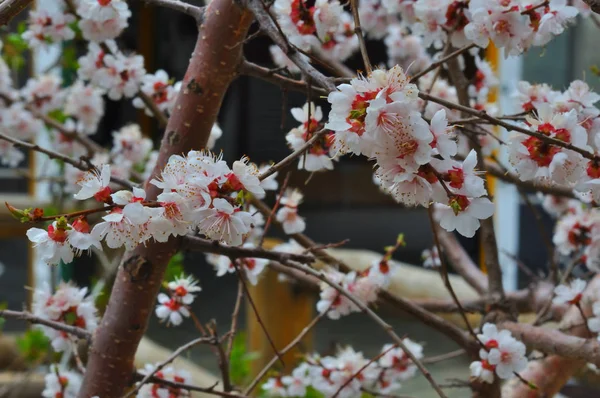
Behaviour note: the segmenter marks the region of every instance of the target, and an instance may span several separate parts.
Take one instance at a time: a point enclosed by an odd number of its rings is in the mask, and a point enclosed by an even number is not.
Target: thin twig
[[[261,248],[270,226],[273,218],[278,208],[283,197],[288,184],[291,174],[292,173],[288,172],[283,182],[281,187],[277,198],[275,203],[270,212],[265,223],[261,237],[259,243],[257,247]]]
[[[23,320],[35,324],[43,325],[69,334],[83,339],[90,340],[91,338],[91,333],[84,329],[78,327],[67,325],[63,323],[43,319],[25,311],[0,310],[0,318],[3,317]]]
[[[268,250],[260,248],[249,248],[229,246],[224,245],[217,241],[213,241],[190,235],[186,235],[183,240],[182,244],[182,248],[186,250],[225,255],[231,258],[261,258],[279,261],[292,260],[307,263],[312,263],[316,260],[314,256],[305,254],[297,254],[282,252]]]
[[[327,313],[327,311],[324,311],[318,315],[307,325],[303,329],[288,345],[278,352],[282,355],[284,355],[298,344],[307,334]],[[250,394],[270,369],[278,360],[278,356],[275,354],[263,369],[259,372],[255,378],[244,391],[242,395],[250,395]]]
[[[352,12],[355,28],[354,26],[354,31],[358,39],[359,46],[363,61],[367,74],[370,74],[372,70],[371,62],[370,62],[365,42],[364,37],[361,26],[359,13],[358,4],[357,0],[350,0],[350,5]],[[334,395],[335,398],[339,392]]]
[[[360,373],[373,363],[378,360],[386,354],[398,346],[394,344],[389,347],[388,349],[383,351],[373,358],[367,362],[346,380],[336,391],[331,398],[336,398],[347,385],[353,380],[360,375]]]
[[[204,11],[203,7],[198,7],[183,1],[173,0],[141,0],[147,3],[175,10],[181,12],[194,18],[199,25],[202,22]]]
[[[427,357],[423,358],[422,361],[425,364],[431,364],[440,362],[451,359],[467,354],[467,352],[463,349],[459,349],[457,350],[435,356]]]
[[[261,318],[257,308],[252,298],[248,288],[245,282],[244,277],[235,259],[231,259],[232,263],[234,266],[239,279],[242,283],[245,293],[256,317],[258,322],[266,336],[269,343],[276,354],[280,362],[285,366],[285,364],[282,357],[274,343],[268,331]]]
[[[243,285],[241,279],[238,282],[238,288],[236,300],[234,307],[229,335],[228,347],[227,348],[226,356],[230,361],[233,347],[233,344],[237,330],[238,315],[240,311],[242,299],[243,299],[244,293]]]
[[[347,298],[384,330],[391,338],[393,342],[397,344],[407,355],[425,377],[433,388],[441,398],[447,398],[445,394],[434,379],[431,374],[423,364],[406,346],[401,338],[394,332],[393,328],[371,309],[365,304],[346,289],[328,278],[325,274],[302,264],[291,261],[283,263],[290,267],[301,271],[317,278],[333,288]]]
[[[410,82],[413,83],[417,81],[421,77],[425,75],[431,71],[439,67],[443,64],[462,54],[472,48],[477,46],[474,44],[470,44],[454,51],[443,57],[437,61],[428,66],[427,68],[411,77]]]
[[[299,148],[291,154],[286,157],[276,164],[272,166],[259,176],[259,180],[262,181],[288,165],[293,161],[300,156],[314,144],[318,140],[324,135],[330,131],[324,128],[317,132]]]
[[[183,345],[178,348],[166,359],[160,363],[137,384],[135,388],[127,393],[123,398],[127,398],[137,393],[143,385],[150,381],[154,375],[163,369],[164,367],[172,362],[183,353],[197,345],[202,344],[211,344],[213,345],[217,343],[216,337],[201,337],[193,340]]]

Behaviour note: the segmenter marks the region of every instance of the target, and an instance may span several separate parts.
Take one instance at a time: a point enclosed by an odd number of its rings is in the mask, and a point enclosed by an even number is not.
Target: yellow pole
[[[490,44],[485,51],[485,57],[498,77],[499,74],[500,62],[500,51],[491,41]],[[488,192],[491,197],[495,197],[496,185],[496,178],[490,175],[487,175],[487,182]],[[488,100],[489,103],[498,103],[499,98],[498,86],[490,89]],[[481,241],[479,245],[480,249],[480,265],[482,270],[486,273],[485,259],[485,255]]]

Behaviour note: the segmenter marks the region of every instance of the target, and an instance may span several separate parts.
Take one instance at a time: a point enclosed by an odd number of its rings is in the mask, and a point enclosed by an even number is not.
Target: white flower
[[[288,396],[286,387],[283,383],[281,377],[271,377],[263,384],[261,388],[265,391],[268,396],[275,397],[286,397]]]
[[[232,168],[233,174],[228,177],[231,181],[234,190],[244,189],[252,194],[259,199],[264,198],[265,192],[258,177],[259,171],[255,164],[249,163],[249,159],[246,157],[242,157],[242,159],[233,163]]]
[[[97,327],[98,321],[97,311],[94,302],[94,297],[87,295],[87,288],[79,289],[70,283],[61,283],[57,288],[55,293],[52,294],[48,285],[44,284],[41,289],[34,290],[33,311],[34,315],[43,319],[81,328],[91,332]],[[54,350],[59,351],[63,351],[70,348],[71,336],[55,329],[45,326],[40,326],[44,333],[51,341]]]
[[[160,293],[157,298],[159,305],[156,306],[155,313],[158,318],[162,321],[166,321],[169,324],[176,326],[180,325],[183,321],[184,317],[189,317],[190,313],[186,306],[181,301],[174,297],[170,297],[164,293]]]
[[[430,123],[430,130],[434,137],[432,144],[436,149],[438,154],[446,159],[457,154],[457,145],[451,134],[452,128],[448,128],[448,121],[446,117],[446,113],[444,109],[439,109],[434,115]]]
[[[76,18],[71,14],[40,8],[29,11],[29,19],[28,30],[24,32],[22,36],[32,48],[39,47],[44,47],[51,43],[59,43],[63,41],[70,40],[75,37],[75,32],[69,26]]]
[[[270,190],[274,191],[278,189],[278,183],[276,179],[278,172],[273,173],[273,174],[266,178],[261,181],[261,186],[265,191]],[[265,164],[266,165],[261,165],[259,168],[259,174],[262,174],[261,175],[272,167],[273,166],[269,165]]]
[[[172,84],[167,73],[163,70],[159,70],[152,74],[146,74],[142,79],[141,91],[147,95],[154,102],[158,109],[164,112],[169,112],[173,107],[177,93]],[[146,114],[149,116],[153,116],[152,111],[148,108],[146,106],[140,97],[136,97],[133,101],[133,105],[137,108],[144,109]]]
[[[407,380],[415,375],[417,371],[417,367],[416,366],[405,352],[400,348],[395,348],[390,344],[385,344],[382,349],[383,356],[381,356],[378,362],[380,366],[392,373],[394,378],[397,378],[402,381]],[[413,356],[419,359],[423,358],[423,346],[407,338],[403,338],[403,343]]]
[[[127,16],[111,18],[103,21],[99,21],[92,19],[81,19],[79,22],[79,26],[82,32],[83,38],[91,42],[96,42],[98,43],[113,39],[119,36],[128,26],[127,20],[129,16],[128,14]]]
[[[359,308],[345,296],[341,295],[337,290],[324,282],[321,282],[321,288],[320,299],[316,305],[317,310],[322,313],[327,311],[327,316],[331,319],[338,319],[342,316],[348,315],[352,312],[359,311]],[[348,290],[353,291],[356,284],[357,277],[356,272],[352,272],[344,274],[332,269],[326,270],[326,275],[332,282],[337,283]]]
[[[477,378],[483,382],[487,383],[492,384],[494,380],[494,376],[495,366],[490,364],[485,360],[481,361],[475,361],[470,364],[469,369],[470,367],[471,376]]]
[[[583,297],[583,293],[587,285],[586,281],[579,279],[574,279],[569,286],[561,284],[554,289],[555,296],[553,299],[553,304],[566,304],[575,305],[579,303]]]
[[[113,132],[113,145],[111,152],[116,161],[124,159],[134,164],[142,163],[147,158],[149,153],[152,149],[152,141],[148,138],[144,137],[138,124],[131,124],[123,127],[118,131]]]
[[[64,369],[55,364],[52,364],[44,378],[45,382],[45,387],[42,393],[42,397],[47,398],[77,398],[82,382],[82,376],[78,373]]]
[[[501,335],[498,341],[498,347],[490,349],[487,359],[490,365],[494,365],[496,373],[501,379],[507,379],[513,376],[513,372],[521,372],[527,367],[527,358],[525,357],[526,349],[524,344],[511,336]]]
[[[87,134],[92,134],[96,132],[97,125],[104,114],[104,102],[102,98],[102,90],[90,85],[85,85],[82,81],[78,81],[69,88],[65,104],[65,114],[76,117],[81,130]]]
[[[25,102],[41,113],[46,114],[62,107],[65,94],[61,87],[62,81],[60,77],[50,74],[44,74],[33,79],[29,79],[21,91],[23,97]]]
[[[480,225],[479,220],[489,218],[494,213],[494,204],[486,198],[477,198],[469,199],[463,196],[456,196],[450,200],[450,205],[438,205],[435,211],[439,212],[440,225],[450,233],[455,230],[465,237],[473,237]]]
[[[421,257],[423,260],[423,266],[427,268],[434,268],[439,267],[441,266],[441,262],[439,254],[437,247],[434,246],[430,251],[430,249],[426,249],[422,251]]]
[[[99,172],[96,168],[85,173],[81,179],[76,182],[81,188],[74,196],[75,199],[84,200],[94,197],[98,202],[107,202],[109,199],[112,191],[109,186],[111,174],[111,169],[109,164],[103,164]]]
[[[215,123],[211,129],[210,135],[207,143],[206,146],[207,149],[211,150],[213,149],[215,145],[217,140],[222,136],[223,132],[219,125],[215,121]]]
[[[127,19],[131,14],[128,8],[127,3],[123,0],[79,0],[78,3],[77,11],[80,16],[85,19],[91,19],[99,22],[103,22],[115,18]]]
[[[168,387],[163,384],[146,383],[141,387],[136,396],[136,398],[182,398],[191,396],[189,391],[183,389],[172,387]],[[154,373],[154,377],[167,381],[185,384],[193,384],[191,375],[188,371],[181,369],[177,369],[168,365],[159,371]],[[153,372],[158,365],[146,364],[144,369],[140,370],[140,373],[145,374],[149,374]]]
[[[176,277],[175,280],[168,283],[168,287],[173,293],[182,303],[186,305],[190,305],[194,301],[195,297],[194,293],[201,291],[201,287],[197,286],[198,282],[190,275],[184,278],[182,274],[180,277]]]
[[[299,190],[291,190],[287,189],[280,201],[281,206],[276,215],[276,220],[281,223],[285,233],[289,235],[303,232],[306,226],[304,219],[298,215],[297,208],[302,201],[303,196]]]
[[[123,216],[128,218],[134,225],[142,225],[148,222],[152,214],[152,209],[143,205],[142,202],[146,199],[146,194],[144,190],[140,188],[134,187],[133,192],[125,190],[122,190],[112,194],[111,197],[114,204],[124,206],[122,209]]]
[[[213,199],[213,207],[209,209],[199,210],[195,216],[199,220],[198,227],[200,232],[211,239],[218,240],[229,245],[238,246],[242,244],[242,239],[243,235],[250,231],[250,226],[252,222],[252,216],[248,213],[233,207],[227,200],[220,198]]]

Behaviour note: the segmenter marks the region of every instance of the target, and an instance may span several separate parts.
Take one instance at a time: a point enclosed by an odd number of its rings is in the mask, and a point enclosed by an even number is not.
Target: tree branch
[[[199,27],[198,39],[162,141],[156,166],[149,178],[159,177],[170,156],[204,148],[209,137],[226,91],[232,81],[237,75],[237,68],[241,59],[241,46],[231,49],[227,49],[245,38],[253,16],[232,0],[212,0],[206,9],[204,23]],[[126,256],[119,269],[105,314],[95,335],[79,397],[86,398],[93,396],[108,397],[120,396],[131,378],[135,353],[146,328],[154,307],[154,301],[161,285],[166,267],[170,259],[181,247],[182,238],[171,237],[166,243],[151,242],[140,246]],[[161,190],[151,184],[145,183],[147,200],[155,200]]]
[[[30,323],[43,325],[72,335],[83,339],[90,340],[91,338],[91,333],[84,329],[62,323],[43,319],[25,311],[22,312],[9,310],[0,310],[0,318],[3,317],[17,319],[26,321]]]
[[[182,244],[182,249],[225,255],[231,258],[260,258],[278,261],[285,261],[292,260],[304,263],[312,263],[316,260],[313,255],[297,254],[266,250],[261,248],[249,248],[229,246],[224,245],[216,241],[212,241],[190,235],[186,235]]]

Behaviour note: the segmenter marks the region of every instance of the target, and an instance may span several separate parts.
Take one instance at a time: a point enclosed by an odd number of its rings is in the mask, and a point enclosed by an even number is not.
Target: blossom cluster
[[[563,92],[554,91],[546,84],[533,85],[522,81],[518,87],[517,100],[524,112],[534,112],[535,117],[529,116],[522,127],[566,145],[571,145],[594,155],[594,159],[585,158],[582,154],[539,137],[518,133],[511,137],[510,148],[510,160],[522,180],[532,180],[549,185],[554,184],[574,189],[585,202],[600,200],[600,166],[598,162],[600,151],[600,110],[594,104],[600,100],[600,95],[592,91],[584,81],[576,80]]]
[[[153,398],[160,397],[177,398],[190,397],[190,391],[186,390],[182,388],[166,386],[158,383],[148,383],[141,386],[135,398]],[[177,369],[171,366],[167,366],[154,373],[154,377],[170,382],[190,385],[192,381],[191,375],[188,371],[181,369]],[[153,372],[158,365],[146,364],[144,369],[139,372],[143,374],[149,374]]]
[[[69,9],[64,2],[57,2],[54,7],[41,7],[29,13],[28,29],[23,33],[23,37],[32,48],[44,47],[50,44],[59,44],[64,41],[70,40],[75,37],[75,30],[78,26],[84,39],[91,42],[101,42],[115,38],[120,35],[127,26],[131,13],[126,2],[122,0],[108,0],[104,1],[90,0],[78,0],[74,2],[75,10]]]
[[[382,394],[390,394],[397,391],[401,388],[401,382],[409,379],[416,374],[417,368],[407,354],[400,348],[391,344],[385,344],[382,349],[379,358],[375,361],[370,361],[359,352],[354,351],[350,346],[338,351],[337,355],[322,357],[317,354],[310,355],[288,375],[270,378],[262,385],[262,389],[270,396],[277,397],[301,397],[306,395],[307,388],[311,387],[326,397],[337,395],[343,398],[358,398],[363,394],[363,390],[376,391]],[[418,359],[423,358],[423,346],[404,337],[403,343],[413,356]]]
[[[514,373],[522,372],[527,365],[526,348],[524,344],[513,337],[509,331],[505,330],[498,331],[495,325],[487,323],[482,326],[482,333],[477,335],[484,348],[480,349],[480,361],[475,361],[471,363],[470,368],[472,376],[486,383],[493,383],[494,379],[494,372],[500,379],[507,379],[512,377]]]
[[[313,48],[318,48],[333,59],[344,61],[349,58],[358,47],[358,40],[354,32],[354,23],[349,12],[345,11],[339,0],[317,0],[311,7],[306,0],[275,0],[273,8],[279,25],[290,43],[305,51],[309,51]],[[298,71],[297,67],[293,64],[277,46],[271,46],[270,50],[275,62],[281,66],[285,66],[294,71]]]
[[[45,385],[42,393],[42,397],[47,398],[77,398],[82,384],[83,378],[81,374],[58,365],[52,364],[49,368],[48,372],[45,376]],[[135,398],[155,398],[159,397],[178,398],[190,397],[190,392],[182,388],[164,385],[157,383],[146,383],[140,387]],[[155,378],[171,382],[190,385],[192,380],[190,373],[182,369],[177,369],[171,366],[167,366],[153,374]],[[158,365],[146,364],[144,369],[140,370],[140,374],[149,374],[153,372]],[[96,396],[94,398],[100,398]]]
[[[428,124],[419,111],[418,88],[410,82],[401,67],[396,66],[387,71],[375,70],[369,76],[353,78],[349,84],[338,85],[338,90],[331,93],[328,98],[332,108],[325,127],[335,132],[333,145],[339,153],[351,153],[375,159],[376,165],[375,177],[382,189],[392,195],[397,201],[409,206],[420,205],[427,207],[433,202],[437,204],[441,226],[449,231],[456,230],[464,236],[472,237],[479,226],[479,220],[491,217],[494,208],[492,203],[484,197],[487,193],[484,186],[484,181],[476,170],[477,158],[475,151],[471,151],[461,163],[451,158],[457,154],[458,148],[447,119],[445,109],[439,109]]]
[[[600,271],[600,212],[597,208],[589,207],[576,200],[564,201],[560,208],[554,205],[555,214],[560,214],[555,227],[553,238],[553,242],[558,252],[562,255],[575,261],[580,261],[586,265],[589,269],[597,272]]]
[[[69,283],[61,283],[53,294],[48,285],[44,285],[41,289],[36,289],[34,293],[33,304],[33,314],[38,318],[80,328],[92,332],[98,326],[98,317],[93,296],[87,295],[87,288],[80,289]],[[47,326],[41,325],[40,327],[44,333],[50,340],[53,348],[57,351],[64,351],[70,348],[71,341],[70,337],[67,333]]]

